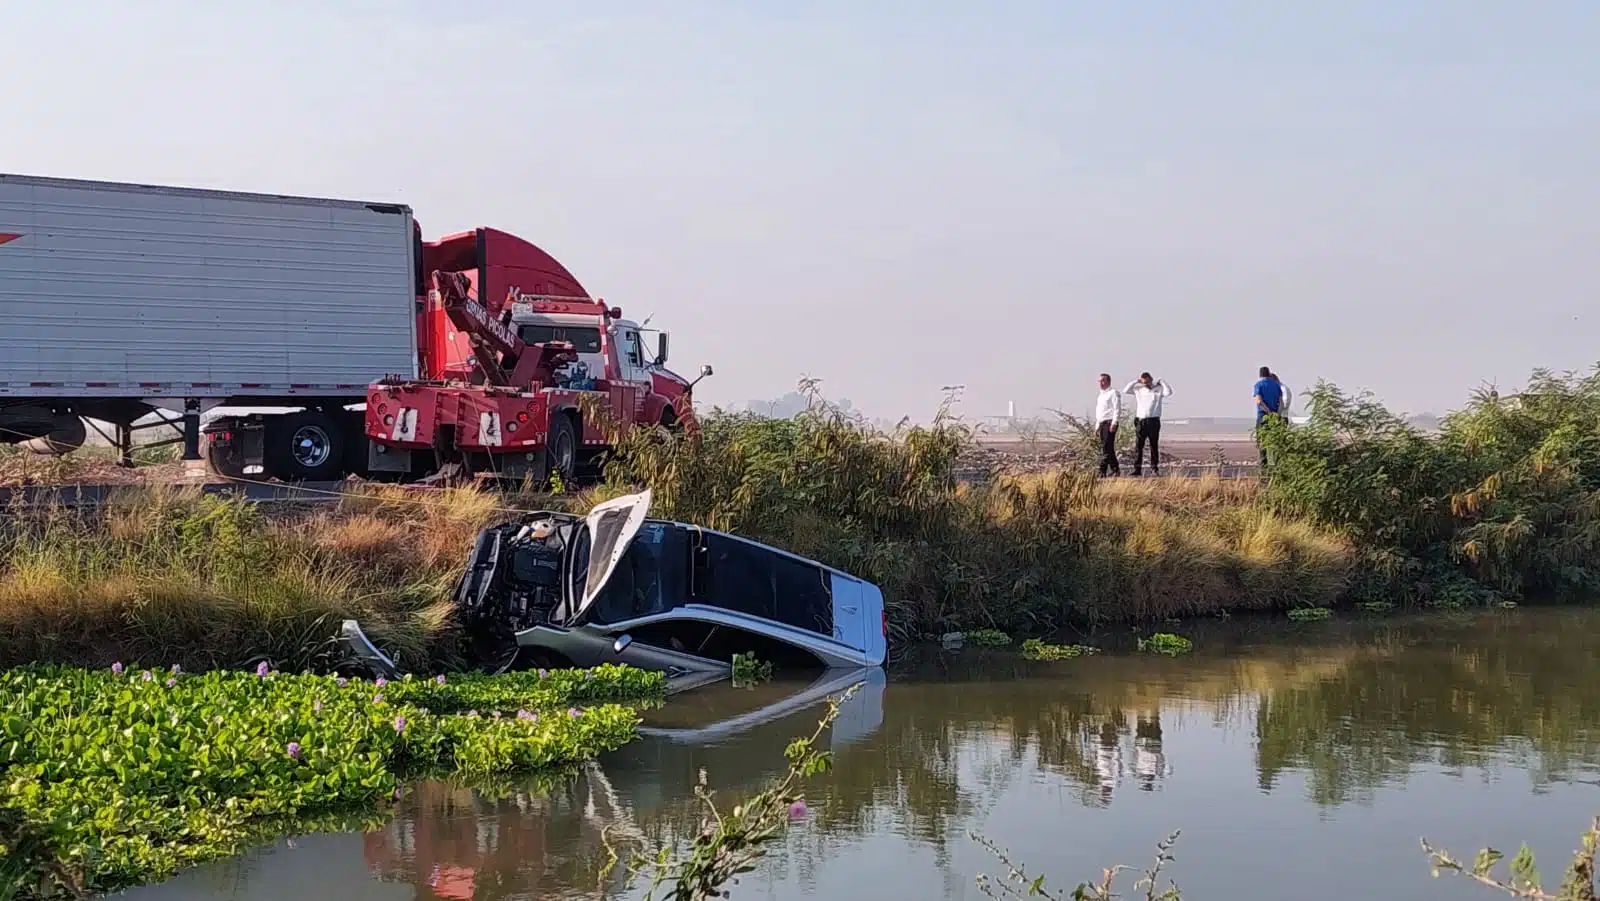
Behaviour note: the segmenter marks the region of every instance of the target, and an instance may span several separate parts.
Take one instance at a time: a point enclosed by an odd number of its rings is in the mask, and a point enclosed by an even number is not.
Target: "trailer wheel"
[[[63,456],[71,453],[83,445],[87,437],[87,430],[82,418],[71,414],[58,414],[53,417],[50,430],[47,434],[21,442],[25,448],[36,455]]]
[[[559,476],[563,485],[570,489],[574,485],[577,471],[577,439],[572,416],[561,414],[552,419],[547,439],[546,448],[548,471],[551,476]]]
[[[267,455],[275,475],[284,480],[334,480],[343,472],[345,435],[340,423],[323,412],[309,410],[285,416],[277,422],[268,437],[269,445]]]

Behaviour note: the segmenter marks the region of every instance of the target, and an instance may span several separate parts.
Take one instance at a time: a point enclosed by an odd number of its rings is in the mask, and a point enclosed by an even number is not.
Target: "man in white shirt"
[[[1143,372],[1138,379],[1128,384],[1123,392],[1135,397],[1135,420],[1136,440],[1133,475],[1138,478],[1142,473],[1142,460],[1144,447],[1147,441],[1150,448],[1150,464],[1153,475],[1159,475],[1159,440],[1162,400],[1171,394],[1171,388],[1161,380],[1153,380],[1150,372]]]
[[[1113,389],[1111,377],[1106,372],[1099,375],[1099,392],[1096,403],[1097,434],[1100,440],[1101,456],[1098,472],[1100,476],[1113,475],[1120,475],[1120,467],[1117,459],[1115,443],[1116,430],[1122,414],[1121,394]]]

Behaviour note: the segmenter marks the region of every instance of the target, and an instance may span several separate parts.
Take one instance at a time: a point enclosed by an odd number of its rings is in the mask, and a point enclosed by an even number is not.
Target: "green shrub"
[[[1267,428],[1264,440],[1272,461],[1268,500],[1274,509],[1339,530],[1356,540],[1366,551],[1365,579],[1356,585],[1357,600],[1404,600],[1434,606],[1485,605],[1530,594],[1585,598],[1600,588],[1600,568],[1594,564],[1600,539],[1600,401],[1600,369],[1585,376],[1536,371],[1523,391],[1511,398],[1490,390],[1478,391],[1463,409],[1444,418],[1437,433],[1423,433],[1367,395],[1352,396],[1324,383],[1310,391],[1311,423],[1290,428],[1277,421]]]

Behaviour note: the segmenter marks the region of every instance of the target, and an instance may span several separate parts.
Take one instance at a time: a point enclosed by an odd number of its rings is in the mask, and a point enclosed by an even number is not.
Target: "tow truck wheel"
[[[577,439],[572,417],[561,415],[552,420],[547,440],[546,451],[548,462],[548,470],[551,476],[558,476],[563,486],[570,488],[576,484],[577,464]]]
[[[208,442],[206,453],[207,462],[212,470],[220,477],[231,480],[243,479],[245,475],[243,464],[232,459],[230,455]]]
[[[338,478],[343,471],[344,451],[344,431],[336,420],[321,411],[309,410],[283,417],[274,426],[267,437],[269,448],[267,454],[273,474],[284,480],[330,480]]]

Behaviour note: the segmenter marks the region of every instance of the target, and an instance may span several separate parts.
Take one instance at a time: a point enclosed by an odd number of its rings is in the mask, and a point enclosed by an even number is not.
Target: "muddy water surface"
[[[827,738],[837,766],[812,786],[810,815],[732,896],[765,899],[978,899],[974,877],[1000,867],[968,834],[983,833],[1058,886],[1092,877],[1106,864],[1147,862],[1158,840],[1181,828],[1172,873],[1190,901],[1247,897],[1321,898],[1482,898],[1484,891],[1459,880],[1432,880],[1417,842],[1423,835],[1466,856],[1486,842],[1511,850],[1529,840],[1553,884],[1600,800],[1600,614],[1588,610],[1523,610],[1271,626],[1234,623],[1183,627],[1197,651],[1180,659],[1117,654],[1046,664],[979,650],[925,655],[862,685]],[[606,856],[602,830],[618,841],[654,842],[690,834],[699,812],[691,791],[701,776],[726,799],[754,790],[781,768],[784,745],[813,726],[821,711],[806,695],[836,686],[783,682],[745,691],[724,686],[682,697],[649,718],[655,733],[599,761],[571,780],[493,800],[441,785],[418,786],[395,821],[377,833],[309,836],[127,895],[136,901],[248,899],[538,899],[629,895],[595,877]]]

